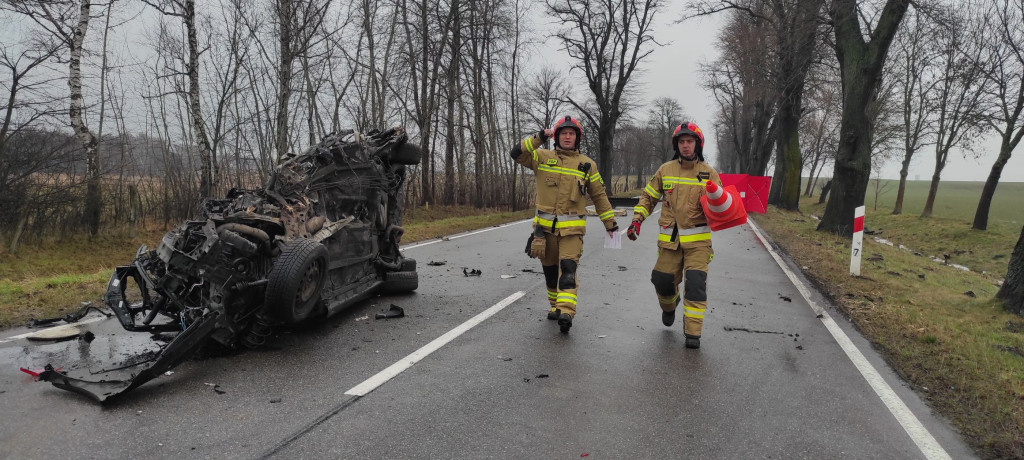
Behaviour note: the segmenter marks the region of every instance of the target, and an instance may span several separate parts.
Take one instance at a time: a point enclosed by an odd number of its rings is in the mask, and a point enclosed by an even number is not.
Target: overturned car
[[[358,301],[382,291],[392,293],[413,291],[419,286],[415,260],[403,256],[398,248],[402,233],[402,192],[406,166],[419,163],[422,153],[421,148],[408,142],[403,128],[363,133],[352,131],[331,134],[302,154],[285,156],[262,188],[250,190],[231,189],[224,199],[206,199],[202,205],[203,219],[190,221],[167,233],[154,251],[141,246],[133,263],[115,268],[103,300],[127,331],[177,334],[146,366],[128,379],[91,381],[74,378],[49,367],[38,377],[60,388],[86,395],[100,402],[128,391],[156,377],[194,354],[198,349],[212,340],[226,346],[255,348],[263,345],[273,328],[333,314]]]

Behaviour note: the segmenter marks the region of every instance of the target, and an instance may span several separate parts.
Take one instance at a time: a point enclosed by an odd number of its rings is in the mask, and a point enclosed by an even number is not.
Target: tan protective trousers
[[[577,266],[582,254],[583,242],[583,235],[572,235],[560,236],[545,232],[546,240],[545,255],[540,259],[543,267],[558,267],[558,276],[553,290],[551,285],[547,286],[549,304],[551,305],[552,310],[557,309],[574,317],[576,313],[577,295],[579,284],[575,271],[570,274],[563,273],[561,261],[570,260]],[[563,277],[571,278],[571,283],[567,282]]]
[[[674,311],[679,300],[679,285],[684,279],[684,272],[691,271],[686,277],[687,284],[684,289],[683,303],[684,334],[700,337],[706,309],[706,281],[708,266],[713,257],[713,250],[711,246],[699,246],[701,247],[670,249],[658,247],[659,253],[657,261],[654,267],[654,271],[672,275],[674,282],[674,294],[666,296],[658,294],[658,302],[663,311]]]

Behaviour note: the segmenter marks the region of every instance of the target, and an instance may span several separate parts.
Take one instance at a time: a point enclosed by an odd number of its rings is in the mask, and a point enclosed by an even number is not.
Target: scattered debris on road
[[[726,326],[722,328],[727,331],[741,331],[745,332],[754,333],[775,334],[784,335],[786,334],[782,332],[770,331],[756,330],[747,328]]]
[[[21,367],[20,370],[25,373],[33,377],[34,378],[38,378],[40,374],[44,372],[46,370],[44,369],[32,369]],[[62,370],[62,368],[61,368],[54,369],[58,371]]]
[[[86,301],[81,303],[82,307],[77,312],[68,314],[64,316],[44,319],[30,319],[27,326],[30,328],[45,326],[62,320],[68,323],[75,323],[88,314],[88,312],[94,310],[109,318],[113,315],[93,306],[91,302]]]
[[[404,310],[400,307],[394,304],[390,304],[390,308],[387,312],[381,313],[376,313],[375,319],[386,319],[399,318],[404,317]]]
[[[467,267],[463,267],[463,272],[464,276],[481,276],[482,272],[481,270],[477,269],[467,269]]]
[[[502,279],[507,279],[516,278],[516,275],[507,274],[504,274],[500,275],[501,280]]]
[[[62,325],[39,331],[25,337],[25,338],[32,341],[60,341],[69,340],[78,337],[82,332],[78,327],[69,324],[67,325]]]
[[[269,402],[273,404],[275,403],[279,403],[283,400],[280,398],[274,398],[269,400]]]
[[[426,265],[431,266],[441,266],[446,265],[446,261],[431,261]]]
[[[627,267],[623,266],[618,266],[618,271],[627,271]]]
[[[788,296],[780,295],[780,299],[781,299],[787,302],[792,302],[792,298]]]

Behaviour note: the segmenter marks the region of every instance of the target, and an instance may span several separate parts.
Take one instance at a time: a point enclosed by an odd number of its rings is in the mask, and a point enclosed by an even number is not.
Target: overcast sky
[[[645,71],[639,77],[644,85],[644,98],[649,101],[664,96],[675,98],[683,105],[684,109],[706,133],[705,154],[713,164],[717,149],[712,124],[716,107],[712,94],[701,87],[702,78],[697,63],[714,61],[719,54],[717,38],[723,19],[722,15],[689,20],[681,24],[671,24],[682,15],[685,0],[665,1],[654,32],[658,42],[663,44],[642,65]],[[966,159],[958,149],[951,152],[942,176],[942,181],[985,181],[998,154],[999,144],[998,134],[986,135],[987,141],[977,147],[978,159]],[[930,180],[935,168],[934,150],[930,148],[919,152],[911,163],[908,180]],[[1024,147],[1018,147],[1002,172],[1001,182],[1024,182]],[[554,55],[548,62],[566,62],[564,52],[558,51],[558,45],[554,39],[548,39],[544,53]],[[882,178],[898,179],[902,154],[899,159],[893,160],[883,168]],[[822,174],[830,177],[832,172],[830,164]],[[582,91],[586,89],[581,79],[576,81]],[[582,75],[577,72],[574,77],[582,79]]]

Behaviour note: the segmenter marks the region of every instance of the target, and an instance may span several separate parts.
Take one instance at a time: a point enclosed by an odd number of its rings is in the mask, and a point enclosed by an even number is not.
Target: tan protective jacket
[[[603,181],[593,160],[575,150],[564,150],[557,146],[555,150],[538,148],[544,143],[536,134],[525,139],[511,151],[516,162],[534,171],[536,175],[536,202],[537,212],[533,222],[545,229],[549,233],[560,235],[585,235],[586,195],[589,195],[600,218],[608,231],[616,226],[614,212],[606,194]]]
[[[707,246],[711,246],[711,234],[699,198],[706,194],[705,181],[710,180],[721,186],[721,181],[718,172],[705,162],[694,160],[672,160],[661,165],[644,190],[634,211],[633,219],[642,222],[648,217],[659,201],[664,201],[659,221],[658,247],[670,249]]]

